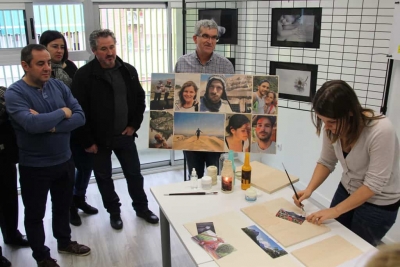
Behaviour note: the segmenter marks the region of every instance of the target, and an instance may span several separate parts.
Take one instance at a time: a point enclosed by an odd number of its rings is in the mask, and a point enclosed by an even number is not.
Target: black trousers
[[[3,158],[0,158],[0,168],[1,172],[0,181],[0,225],[4,242],[11,241],[17,237],[18,221],[18,202],[17,179],[17,171],[15,162],[10,162]]]
[[[207,167],[213,165],[218,167],[219,162],[219,158],[221,154],[222,153],[216,152],[210,152],[190,151],[183,151],[187,160],[187,162],[189,170],[189,177],[191,173],[193,168],[195,168],[198,178],[202,178],[204,176],[204,172],[205,166],[206,164]]]
[[[19,165],[20,177],[21,193],[25,209],[25,229],[35,260],[40,261],[46,258],[50,257],[50,249],[45,244],[45,234],[43,224],[43,219],[45,215],[47,197],[50,190],[52,205],[52,222],[53,236],[57,239],[58,247],[66,247],[69,243],[71,239],[71,229],[69,223],[69,209],[72,200],[74,180],[75,168],[72,158],[64,163],[48,167],[31,167]]]
[[[112,168],[111,155],[113,151],[119,161],[127,183],[129,193],[132,200],[132,205],[135,211],[148,211],[148,202],[146,194],[143,187],[144,183],[144,180],[140,170],[140,163],[136,146],[134,141],[134,137],[125,135],[120,136],[114,136],[111,147],[99,146],[97,154],[94,154],[93,163],[93,168],[97,184],[102,197],[104,207],[111,214],[120,214],[120,200],[115,190],[112,178]]]

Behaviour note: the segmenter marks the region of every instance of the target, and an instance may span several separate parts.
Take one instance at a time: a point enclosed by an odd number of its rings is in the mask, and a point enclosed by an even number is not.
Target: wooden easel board
[[[259,204],[254,205],[241,209],[247,216],[261,227],[265,231],[285,247],[293,245],[330,231],[330,228],[324,225],[319,226],[308,222],[305,220],[301,225],[287,220],[276,217],[276,214],[281,208],[290,211],[301,214],[302,210],[285,199],[281,198],[276,199]]]
[[[300,266],[289,254],[287,250],[288,254],[274,259],[272,258],[257,245],[250,237],[245,234],[241,228],[244,228],[255,224],[246,222],[239,212],[228,212],[212,217],[206,218],[195,222],[194,221],[183,225],[190,233],[193,236],[198,235],[197,230],[196,223],[203,222],[213,222],[217,236],[222,238],[226,243],[230,244],[237,250],[224,257],[214,261],[221,267],[242,267],[246,266],[259,267],[272,266],[277,267]],[[278,244],[284,249],[282,244]]]
[[[251,185],[261,190],[270,194],[291,184],[290,183],[285,172],[268,166],[258,161],[254,161],[250,163],[252,168],[251,177]],[[299,181],[299,178],[292,175],[289,175],[293,183]],[[241,171],[241,166],[236,167],[236,171]]]
[[[362,254],[363,252],[343,238],[337,235],[331,237],[316,243],[294,251],[292,253],[298,260],[308,267],[318,267],[322,266],[327,267],[333,267],[339,265],[356,257]]]

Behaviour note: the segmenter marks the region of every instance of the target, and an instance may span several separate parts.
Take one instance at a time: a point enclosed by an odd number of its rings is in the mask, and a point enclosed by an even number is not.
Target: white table
[[[286,187],[272,194],[268,194],[258,190],[259,194],[257,201],[252,203],[245,200],[244,195],[244,191],[240,189],[240,183],[236,181],[234,192],[230,194],[223,194],[220,189],[220,184],[214,186],[210,191],[218,191],[218,195],[178,196],[166,196],[163,194],[183,192],[206,191],[201,189],[199,179],[199,188],[196,190],[191,189],[190,182],[183,182],[159,186],[150,188],[152,193],[159,205],[160,209],[160,218],[161,238],[163,267],[171,267],[170,236],[170,224],[195,263],[200,267],[209,267],[218,266],[208,254],[197,244],[191,239],[191,235],[183,225],[188,222],[192,222],[231,211],[238,211],[249,224],[254,224],[240,209],[251,205],[282,197],[290,201],[293,194],[292,188]],[[303,247],[325,239],[334,235],[339,235],[364,252],[370,251],[374,247],[343,226],[335,220],[331,220],[327,225],[331,228],[330,232],[324,234],[284,249],[289,253]],[[318,210],[318,208],[307,200],[303,202],[306,212],[310,213]],[[299,266],[305,266],[291,255],[295,261],[299,263]]]

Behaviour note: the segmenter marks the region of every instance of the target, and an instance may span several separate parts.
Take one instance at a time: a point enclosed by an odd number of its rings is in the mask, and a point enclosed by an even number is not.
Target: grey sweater
[[[323,131],[323,146],[320,158],[317,162],[327,167],[332,173],[338,161],[341,163],[343,170],[341,182],[350,195],[363,185],[368,187],[376,194],[366,201],[377,205],[389,205],[397,202],[400,198],[399,152],[399,142],[392,124],[386,117],[382,119],[371,122],[370,126],[364,128],[358,140],[346,158],[344,158],[340,139],[332,145],[325,131]]]

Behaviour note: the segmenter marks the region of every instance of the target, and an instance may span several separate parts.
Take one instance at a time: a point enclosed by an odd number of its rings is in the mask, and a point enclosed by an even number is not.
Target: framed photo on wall
[[[279,97],[281,98],[301,101],[306,102],[311,102],[316,90],[317,81],[318,65],[293,63],[281,62],[270,61],[270,75],[279,75]]]
[[[219,40],[217,44],[238,44],[238,9],[199,9],[198,14],[198,20],[207,19],[212,19],[219,25],[218,30]]]
[[[321,22],[322,8],[272,8],[271,37],[271,46],[290,47],[319,48],[320,46]]]

